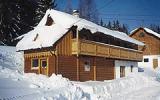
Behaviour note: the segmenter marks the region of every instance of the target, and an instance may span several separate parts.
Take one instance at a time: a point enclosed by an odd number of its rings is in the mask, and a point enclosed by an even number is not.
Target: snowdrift
[[[143,88],[153,86],[159,86],[159,82],[156,80],[160,80],[160,71],[158,68],[156,71],[150,70],[145,69],[145,73],[133,73],[126,77],[119,79],[114,80],[98,81],[76,82],[70,81],[69,79],[65,78],[60,75],[56,75],[54,74],[50,77],[49,77],[42,75],[38,75],[33,73],[29,73],[21,74],[19,69],[23,69],[23,54],[21,54],[17,53],[15,47],[0,47],[0,99],[15,100],[117,100],[124,95]]]

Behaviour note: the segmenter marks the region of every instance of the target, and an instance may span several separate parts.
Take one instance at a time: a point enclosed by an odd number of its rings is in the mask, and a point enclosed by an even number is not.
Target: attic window
[[[139,37],[144,37],[145,35],[142,31],[139,35]]]
[[[33,40],[34,41],[36,41],[39,35],[37,33],[36,36]]]
[[[51,26],[54,22],[50,15],[48,15],[47,18],[46,24],[44,25],[48,26]]]

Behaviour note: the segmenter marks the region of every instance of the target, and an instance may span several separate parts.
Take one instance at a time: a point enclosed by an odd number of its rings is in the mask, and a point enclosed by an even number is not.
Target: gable
[[[145,35],[149,35],[156,39],[160,40],[160,34],[157,33],[147,28],[141,28],[140,26],[140,28],[133,30],[129,36],[132,37],[135,35],[137,36],[138,34],[141,35],[140,33],[144,33]]]
[[[146,47],[145,45],[145,49],[143,53],[145,55],[155,55],[160,53],[160,38],[159,38],[156,36],[150,33],[149,33],[143,29],[141,28],[139,28],[139,29],[135,31],[135,32],[130,35],[131,37],[136,39],[144,43],[145,43]]]

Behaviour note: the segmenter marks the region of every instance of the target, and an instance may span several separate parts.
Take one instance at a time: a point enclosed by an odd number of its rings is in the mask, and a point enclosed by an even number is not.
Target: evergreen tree
[[[122,28],[122,32],[125,32],[123,33],[129,34],[128,30],[127,25],[123,24]]]
[[[109,21],[106,28],[111,29],[112,29],[112,26],[110,21]]]
[[[115,25],[115,30],[120,30],[120,24],[118,20],[116,20]]]
[[[103,26],[103,21],[101,17],[100,25]]]
[[[41,19],[42,19],[46,12],[46,10],[53,8],[54,8],[58,5],[54,2],[57,0],[40,0],[36,3],[39,3],[36,5],[38,5],[36,10],[36,14],[35,21],[36,21],[35,25],[37,25]]]
[[[121,23],[117,20],[112,22],[109,21],[106,27],[107,28],[109,29],[118,31],[123,32],[127,34],[129,34],[127,25],[123,24],[119,24]]]
[[[160,26],[159,25],[151,24],[149,28],[154,31],[160,34]]]
[[[21,30],[20,29],[20,19],[21,19],[19,14],[20,10],[20,8],[18,4],[19,1],[17,0],[1,0],[0,3],[0,34],[1,38],[0,36],[0,41],[6,44],[12,45],[11,43],[13,38],[17,36],[18,36],[17,31]]]

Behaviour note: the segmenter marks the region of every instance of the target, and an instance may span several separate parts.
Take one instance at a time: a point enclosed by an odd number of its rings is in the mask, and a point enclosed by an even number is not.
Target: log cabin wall
[[[24,72],[27,73],[34,73],[38,74],[39,73],[38,69],[31,69],[31,59],[33,58],[24,58],[25,63],[24,66]]]
[[[82,81],[94,80],[94,67],[93,69],[94,63],[94,57],[88,56],[80,56],[79,59],[79,80]]]
[[[139,29],[139,30],[132,34],[131,37],[136,39],[146,44],[143,54],[144,55],[155,55],[160,54],[160,38],[159,38],[155,36],[150,33],[148,33],[145,31],[143,30],[145,29]]]
[[[58,73],[58,74],[62,74],[62,76],[69,78],[71,80],[77,80],[77,61],[76,63],[77,57],[72,55],[72,31],[70,31],[60,39],[60,42],[59,40],[56,46],[57,50],[56,53],[57,51],[57,69],[56,69]]]
[[[73,81],[77,80],[77,69],[76,56],[59,56],[58,59],[58,74],[62,74],[62,76],[70,79],[71,80],[75,80]]]
[[[54,54],[50,54],[52,53],[50,52],[54,53],[52,50],[51,52],[46,50],[44,49],[40,50],[36,49],[38,50],[29,50],[24,52],[24,59],[25,63],[24,67],[25,65],[24,70],[24,72],[27,73],[35,73],[40,74],[39,69],[40,71],[40,63],[39,61],[38,68],[32,68],[32,64],[30,63],[32,63],[32,59],[38,59],[40,62],[40,59],[44,58],[48,59],[48,65],[47,63],[48,67],[48,70],[47,75],[49,76],[53,75],[51,74],[56,72],[55,71],[56,63],[55,64],[56,60],[55,56]]]
[[[109,59],[98,57],[96,59],[96,80],[98,81],[109,80],[114,79],[115,74],[114,63],[115,60]]]
[[[56,46],[57,50],[57,55],[59,56],[63,55],[61,56],[71,56],[72,54],[72,31],[69,32],[60,39],[60,42],[59,40]]]

